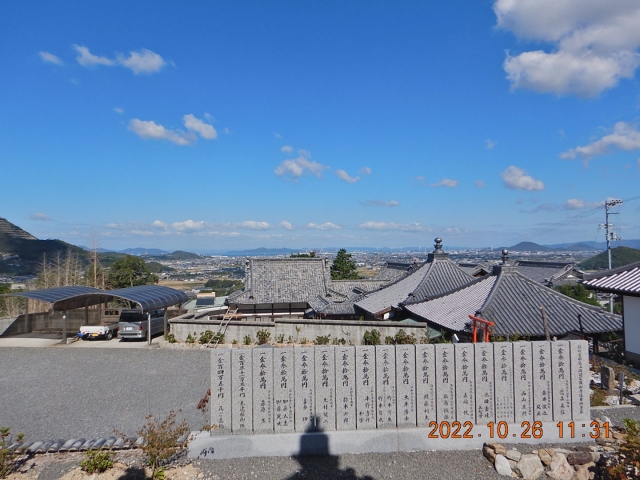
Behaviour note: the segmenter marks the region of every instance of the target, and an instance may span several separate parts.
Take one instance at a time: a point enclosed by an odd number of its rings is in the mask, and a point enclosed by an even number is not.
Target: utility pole
[[[605,205],[606,223],[600,226],[605,228],[606,232],[606,238],[608,258],[608,267],[610,271],[612,268],[611,241],[616,240],[620,240],[620,238],[616,236],[615,232],[613,230],[613,225],[609,221],[609,214],[618,214],[618,212],[610,213],[610,208],[614,207],[623,203],[623,201],[618,199],[612,199],[605,201]],[[613,312],[613,295],[611,295],[609,305],[609,309],[612,314]]]

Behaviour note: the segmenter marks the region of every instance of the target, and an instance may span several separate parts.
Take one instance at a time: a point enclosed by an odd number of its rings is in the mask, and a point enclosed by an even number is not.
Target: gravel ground
[[[83,437],[94,438],[112,435],[114,428],[131,436],[144,425],[146,416],[152,414],[163,418],[172,410],[183,409],[182,414],[193,430],[199,430],[206,420],[195,407],[210,385],[210,352],[205,350],[167,350],[159,348],[143,349],[74,349],[61,347],[57,348],[0,348],[0,426],[10,426],[13,433],[24,432],[28,440],[66,439]]]

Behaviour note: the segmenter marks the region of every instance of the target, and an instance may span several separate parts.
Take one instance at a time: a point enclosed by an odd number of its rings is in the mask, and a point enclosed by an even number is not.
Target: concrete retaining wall
[[[258,330],[267,330],[271,334],[270,339],[275,342],[279,335],[283,335],[286,343],[290,338],[295,342],[301,342],[304,338],[312,342],[316,337],[330,335],[330,339],[344,339],[346,344],[361,345],[365,331],[375,329],[380,331],[382,343],[386,336],[394,336],[402,329],[409,335],[413,334],[418,341],[426,334],[426,324],[409,324],[386,321],[311,320],[281,318],[273,320],[269,317],[264,317],[264,321],[233,321],[229,323],[225,335],[225,343],[231,343],[234,339],[241,345],[244,338],[247,334],[255,343]],[[188,335],[194,333],[198,336],[208,330],[217,332],[220,326],[221,320],[199,320],[175,318],[170,321],[170,330],[175,336],[177,341],[185,342]]]

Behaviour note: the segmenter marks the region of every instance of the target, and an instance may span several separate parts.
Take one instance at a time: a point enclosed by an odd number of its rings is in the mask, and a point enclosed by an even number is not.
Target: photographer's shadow
[[[352,468],[341,470],[339,466],[340,457],[335,455],[330,454],[329,443],[329,438],[319,426],[319,418],[316,416],[311,424],[301,436],[299,453],[293,457],[300,465],[300,469],[285,480],[324,480],[337,478],[351,480],[374,480],[371,476],[358,477]]]

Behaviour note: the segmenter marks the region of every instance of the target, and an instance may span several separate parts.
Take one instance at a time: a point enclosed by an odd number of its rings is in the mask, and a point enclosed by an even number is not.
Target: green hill
[[[44,258],[53,259],[59,251],[64,254],[69,250],[76,255],[83,263],[87,262],[87,252],[81,248],[60,240],[40,240],[3,218],[0,218],[0,273],[15,275],[29,275],[37,273],[38,265]]]
[[[635,262],[640,261],[640,250],[622,246],[611,249],[612,261],[612,268],[615,268],[630,264]],[[589,270],[595,270],[608,269],[608,255],[606,251],[598,254],[585,260],[578,265],[580,269]]]

